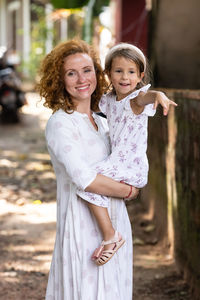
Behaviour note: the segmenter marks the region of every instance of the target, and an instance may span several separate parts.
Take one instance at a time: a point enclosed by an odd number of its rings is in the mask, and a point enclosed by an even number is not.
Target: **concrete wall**
[[[149,149],[148,149],[150,164],[149,182],[148,186],[144,189],[142,201],[152,210],[153,205],[154,219],[157,225],[157,234],[161,240],[165,241],[171,246],[171,250],[175,256],[176,262],[188,281],[194,294],[194,299],[200,299],[200,265],[199,261],[200,249],[200,186],[199,182],[200,174],[200,91],[174,90],[167,90],[168,95],[176,101],[180,105],[175,109],[171,109],[168,118],[162,116],[161,112],[151,119],[149,125]],[[168,240],[165,239],[167,232]]]
[[[200,2],[199,0],[173,0],[175,1],[164,0],[154,1],[153,2],[154,5],[152,13],[151,34],[151,58],[155,73],[155,85],[170,88],[185,88],[196,89],[200,88],[200,32],[199,28]]]

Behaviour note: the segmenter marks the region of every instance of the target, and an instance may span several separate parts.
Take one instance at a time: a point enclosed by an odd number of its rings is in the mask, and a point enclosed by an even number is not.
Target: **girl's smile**
[[[135,90],[137,85],[142,79],[144,75],[144,73],[140,74],[137,66],[136,63],[131,60],[128,59],[121,56],[120,56],[113,58],[111,70],[109,76],[109,77],[116,92],[117,97],[117,101],[122,99],[131,93]]]

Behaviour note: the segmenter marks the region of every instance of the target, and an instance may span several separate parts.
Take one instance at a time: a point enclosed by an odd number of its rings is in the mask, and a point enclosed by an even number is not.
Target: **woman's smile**
[[[84,53],[77,53],[68,56],[65,58],[64,67],[64,82],[66,90],[70,95],[73,101],[79,103],[83,101],[91,101],[91,96],[94,91],[96,87],[96,75],[93,62],[90,56]]]
[[[84,91],[88,89],[89,87],[89,85],[83,85],[85,86],[80,86],[75,88],[80,91]]]

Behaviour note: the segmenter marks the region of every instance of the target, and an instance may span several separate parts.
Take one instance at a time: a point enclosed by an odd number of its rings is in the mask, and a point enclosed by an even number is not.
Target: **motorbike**
[[[18,75],[15,69],[14,65],[9,65],[11,64],[6,63],[6,60],[1,59],[0,64],[0,104],[1,110],[0,115],[0,119],[2,123],[17,123],[20,121],[19,110],[22,106],[26,104],[26,99],[25,94],[21,89],[21,80]]]

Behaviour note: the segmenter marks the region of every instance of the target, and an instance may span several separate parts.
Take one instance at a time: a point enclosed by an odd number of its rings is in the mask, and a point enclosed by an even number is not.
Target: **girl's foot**
[[[95,250],[92,256],[92,261],[93,259],[95,263],[100,266],[108,262],[117,251],[124,243],[126,241],[122,238],[121,234],[116,231],[115,230],[115,234],[113,238],[107,241],[102,241],[101,246]]]

